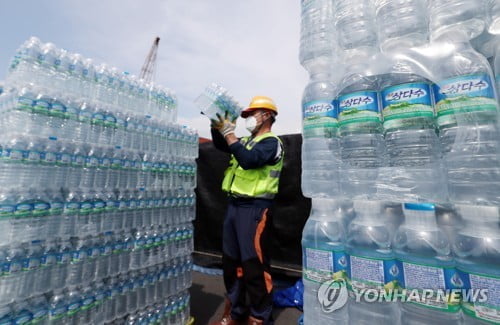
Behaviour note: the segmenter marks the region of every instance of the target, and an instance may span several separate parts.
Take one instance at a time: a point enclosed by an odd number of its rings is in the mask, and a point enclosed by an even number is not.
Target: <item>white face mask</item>
[[[251,133],[257,128],[257,120],[255,116],[249,116],[249,117],[245,119],[245,126],[247,130]]]

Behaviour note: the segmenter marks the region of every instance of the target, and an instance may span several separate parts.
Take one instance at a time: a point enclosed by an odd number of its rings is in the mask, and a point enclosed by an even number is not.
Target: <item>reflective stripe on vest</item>
[[[282,151],[281,156],[276,164],[272,165],[265,165],[259,168],[246,170],[241,167],[234,156],[235,155],[231,155],[230,166],[226,169],[222,187],[223,191],[235,196],[241,197],[258,198],[272,199],[278,191],[279,181],[280,174],[283,166],[283,162],[284,152]],[[240,142],[244,145],[247,150],[251,150],[257,143],[266,138],[273,137],[277,139],[282,148],[282,143],[280,139],[270,132],[250,140],[249,137],[242,138]]]

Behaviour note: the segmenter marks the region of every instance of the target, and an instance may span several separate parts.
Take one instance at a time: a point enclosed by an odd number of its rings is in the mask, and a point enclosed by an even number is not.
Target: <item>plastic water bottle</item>
[[[496,86],[497,100],[499,100],[500,88],[500,45],[497,45],[494,49],[494,56],[492,59],[492,67],[496,83],[495,84]]]
[[[498,293],[499,279],[500,244],[499,227],[499,214],[498,207],[476,206],[469,206],[461,205],[457,207],[465,222],[465,226],[459,230],[454,243],[454,250],[456,258],[458,271],[464,284],[463,289],[471,290],[488,289],[487,301],[480,301],[480,296],[471,294],[468,299],[462,296],[462,309],[466,323],[477,324],[485,324],[494,323],[499,321],[498,313],[500,306],[496,298]]]
[[[16,56],[12,59],[8,74],[6,78],[6,83],[15,86],[21,87],[33,82],[34,74],[37,67],[36,61],[41,51],[41,43],[39,39],[35,37],[30,37],[17,51]]]
[[[394,254],[392,250],[391,243],[394,234],[383,211],[382,203],[377,201],[354,201],[354,209],[356,216],[351,222],[348,229],[346,239],[346,250],[349,255],[349,261],[348,274],[351,286],[349,309],[349,318],[351,323],[398,323],[398,307],[396,303],[383,301],[369,302],[369,294],[363,294],[360,301],[356,301],[355,297],[363,292],[363,289],[373,289],[379,292],[388,288],[398,281],[401,270],[398,269]]]
[[[406,0],[402,1],[394,0],[375,0],[376,17],[378,29],[378,36],[381,50],[385,52],[398,48],[405,48],[417,46],[424,44],[428,41],[429,37],[428,16],[427,0]]]
[[[56,255],[56,262],[51,273],[51,278],[50,282],[53,290],[59,290],[64,288],[68,274],[68,265],[71,260],[71,251],[70,247],[69,240],[59,238],[54,241],[54,245],[51,251]]]
[[[335,2],[335,27],[337,28],[340,48],[343,49],[346,60],[351,60],[359,56],[364,57],[377,50],[378,44],[375,15],[375,9],[372,0],[357,0],[353,1],[347,0],[339,0]]]
[[[498,125],[498,104],[496,98],[489,65],[485,58],[473,50],[468,43],[454,43],[448,50],[447,62],[457,62],[453,64],[442,64],[435,73],[444,77],[437,81],[433,90],[436,106],[438,128],[448,173],[448,188],[451,201],[467,204],[500,204],[500,170],[498,140],[500,135]]]
[[[76,316],[76,324],[86,324],[93,323],[94,312],[93,307],[95,303],[95,297],[94,288],[91,286],[83,286],[81,292],[82,298],[81,309]]]
[[[40,276],[40,272],[41,262],[43,255],[44,248],[43,247],[43,242],[39,240],[34,240],[27,246],[25,258],[23,262],[23,270],[25,274],[23,286],[25,289],[26,295],[27,297],[32,296],[38,293],[43,293],[43,291],[37,291],[36,286],[41,279]]]
[[[495,35],[499,35],[500,33],[500,1],[496,0],[487,0],[487,4],[486,11],[489,15],[489,19],[488,32]]]
[[[436,39],[448,32],[454,33],[459,32],[464,33],[465,37],[471,39],[481,34],[485,28],[486,14],[485,8],[486,2],[483,0],[430,0],[429,7],[430,24],[431,38]]]
[[[60,183],[55,183],[61,179],[57,176],[61,167],[59,163],[61,158],[61,144],[56,137],[51,136],[47,140],[43,139],[40,143],[43,149],[40,159],[40,164],[38,169],[39,175],[39,184],[34,184],[35,187],[46,188],[59,188],[64,184]],[[36,179],[34,175],[29,175],[30,178],[35,178]],[[34,169],[34,172],[37,172],[37,169]]]
[[[340,148],[342,163],[340,172],[341,190],[343,195],[347,197],[372,197],[378,192],[376,188],[379,168],[385,166],[386,160],[378,92],[379,80],[376,76],[359,74],[350,72],[344,77],[341,90],[338,97],[339,107],[339,118]]]
[[[382,113],[384,120],[385,141],[388,163],[389,167],[381,178],[391,185],[384,189],[389,199],[397,198],[404,201],[427,201],[431,200],[445,201],[447,197],[447,192],[445,172],[441,162],[441,150],[434,119],[434,109],[432,101],[432,83],[415,74],[410,73],[411,69],[403,63],[393,65],[393,72],[384,76],[381,83],[381,91]]]
[[[127,305],[127,300],[126,302],[128,291],[128,286],[126,283],[126,276],[127,275],[123,274],[117,277],[117,285],[119,292],[117,296],[116,305],[116,317],[118,318],[123,317],[126,315],[127,311],[126,309]]]
[[[342,306],[347,300],[346,276],[347,258],[344,251],[345,233],[341,220],[343,212],[338,200],[313,198],[311,214],[304,228],[302,237],[304,293],[304,323],[309,324],[318,324],[322,322],[348,324],[348,309],[347,305]],[[324,309],[331,303],[321,290],[325,282],[334,279],[337,285],[341,286],[338,301],[333,302],[338,309]]]
[[[324,0],[303,0],[301,3],[301,32],[299,58],[301,64],[308,70],[308,66],[319,58],[325,58],[332,59],[336,52],[338,47],[337,42],[337,35],[334,24],[334,10],[332,1]]]
[[[435,208],[433,204],[417,204],[405,203],[403,209],[405,220],[394,236],[393,248],[404,273],[404,283],[400,284],[408,290],[414,289],[421,290],[428,289],[441,290],[461,288],[460,278],[456,272],[451,250],[451,245],[446,236],[439,228],[436,221]],[[445,302],[435,296],[418,302],[409,302],[401,303],[401,323],[426,324],[437,322],[441,324],[456,324],[462,320],[459,303],[444,298]]]
[[[73,285],[67,287],[65,297],[67,305],[67,320],[71,323],[77,323],[78,319],[78,314],[81,310],[83,302],[83,297],[81,291],[81,287]]]
[[[45,293],[49,291],[53,288],[52,277],[53,273],[57,273],[57,252],[56,241],[52,239],[45,242],[44,250],[41,261],[39,275],[36,287],[37,291],[41,293]]]
[[[67,320],[65,318],[68,310],[68,306],[66,298],[62,289],[53,290],[49,303],[50,308],[49,313],[49,324],[65,324]]]
[[[303,114],[302,171],[302,190],[304,195],[308,197],[335,197],[339,192],[338,184],[339,150],[338,128],[337,117],[337,110],[335,98],[337,89],[330,76],[323,68],[328,69],[328,67],[321,66],[316,70],[311,72],[311,78],[309,83],[304,92],[302,100]]]
[[[22,88],[17,96],[17,100],[13,104],[13,108],[5,118],[6,120],[5,124],[6,128],[5,132],[10,134],[23,133],[27,134],[32,132],[36,126],[35,121],[36,119],[34,111],[34,108],[36,100],[36,93],[34,89],[26,87],[27,88]]]
[[[32,316],[32,323],[37,324],[48,324],[49,309],[49,305],[47,299],[44,295],[40,295],[32,298],[28,301],[29,310]]]

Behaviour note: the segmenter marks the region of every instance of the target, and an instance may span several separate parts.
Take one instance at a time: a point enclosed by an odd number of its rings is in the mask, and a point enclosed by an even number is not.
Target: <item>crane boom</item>
[[[141,69],[140,78],[149,83],[150,82],[154,80],[154,78],[156,70],[156,64],[157,54],[160,38],[156,37],[150,50]]]

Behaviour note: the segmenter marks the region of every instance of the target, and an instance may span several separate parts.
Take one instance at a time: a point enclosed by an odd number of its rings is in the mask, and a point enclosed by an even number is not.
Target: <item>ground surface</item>
[[[208,275],[198,272],[193,272],[193,284],[190,291],[191,293],[191,314],[195,319],[195,324],[200,325],[207,324],[220,318],[223,312],[224,302],[224,286],[222,276]],[[275,308],[273,313],[276,325],[296,325],[301,313],[298,309],[292,308]]]

